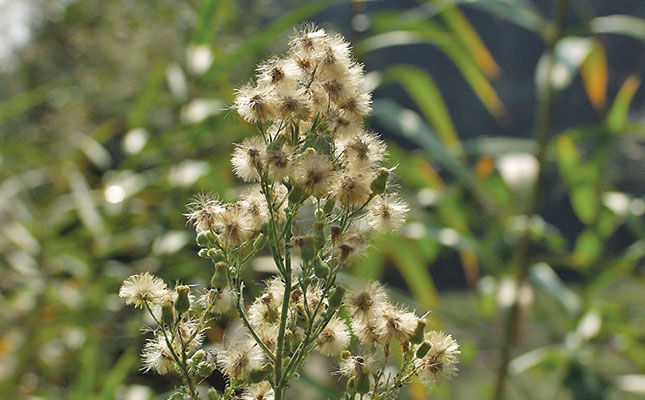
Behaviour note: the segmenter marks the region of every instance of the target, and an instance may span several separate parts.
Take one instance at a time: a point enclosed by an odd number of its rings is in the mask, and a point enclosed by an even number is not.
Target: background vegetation
[[[433,310],[433,323],[453,333],[462,345],[461,373],[453,382],[428,394],[417,384],[403,394],[409,399],[634,399],[645,394],[645,224],[645,151],[645,97],[639,80],[645,68],[645,4],[637,0],[614,2],[583,0],[352,1],[192,0],[181,1],[3,0],[0,9],[0,397],[58,399],[163,399],[174,383],[139,370],[141,314],[126,309],[116,294],[122,279],[148,269],[167,279],[198,285],[210,278],[210,266],[198,257],[182,212],[190,196],[208,190],[230,200],[241,186],[232,175],[229,158],[232,145],[253,130],[227,109],[235,88],[248,79],[254,65],[266,55],[278,51],[293,27],[308,19],[348,35],[365,66],[376,97],[371,125],[388,139],[401,186],[414,206],[411,218],[400,236],[379,237],[368,256],[346,273],[345,279],[380,278],[410,307]],[[304,398],[333,398],[337,383],[326,360],[314,360],[296,384]],[[228,325],[226,320],[214,323],[208,338],[217,342]],[[253,265],[259,279],[267,276],[264,264]]]

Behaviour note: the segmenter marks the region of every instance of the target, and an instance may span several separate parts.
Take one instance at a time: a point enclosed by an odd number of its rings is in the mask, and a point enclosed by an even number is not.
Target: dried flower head
[[[350,333],[344,321],[337,317],[333,317],[325,328],[315,341],[318,349],[322,353],[329,356],[335,356],[345,349],[346,349],[349,344],[350,338]]]
[[[250,372],[261,367],[264,361],[264,356],[262,351],[256,343],[246,339],[243,340],[225,341],[217,351],[217,365],[221,372],[230,378],[241,380],[248,378]]]
[[[248,138],[234,148],[232,159],[233,169],[236,175],[245,182],[254,182],[260,180],[260,174],[264,168],[264,161],[266,149],[266,146],[262,138],[257,136],[255,137]]]
[[[387,294],[379,282],[370,282],[363,288],[349,293],[346,297],[345,302],[349,308],[353,318],[365,321],[375,319],[389,303]]]
[[[405,217],[409,209],[406,203],[400,199],[396,194],[389,194],[382,197],[378,197],[371,205],[367,216],[369,225],[373,228],[380,231],[387,232],[395,230],[401,227],[405,221]]]
[[[134,305],[135,308],[143,308],[146,304],[151,305],[160,303],[169,293],[166,284],[159,278],[147,272],[141,274],[133,275],[124,281],[119,291],[119,296],[126,299],[126,304]]]
[[[456,375],[458,359],[457,358],[460,352],[458,343],[449,335],[439,331],[431,331],[426,334],[426,340],[430,345],[430,349],[426,355],[421,359],[417,360],[416,365],[420,377],[429,383],[439,383]]]
[[[315,197],[319,198],[327,195],[336,183],[337,173],[328,155],[317,154],[313,149],[309,148],[301,155],[295,168],[292,177],[295,182]]]
[[[274,119],[276,115],[275,95],[268,90],[252,85],[247,85],[237,90],[235,101],[233,107],[243,119],[250,123],[263,122]]]
[[[273,389],[268,381],[262,381],[262,382],[255,384],[250,385],[247,387],[242,395],[242,400],[274,400],[275,397]]]

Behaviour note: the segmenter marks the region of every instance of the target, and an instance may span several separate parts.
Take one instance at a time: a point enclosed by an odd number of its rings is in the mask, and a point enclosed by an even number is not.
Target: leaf
[[[447,148],[457,154],[462,152],[461,146],[451,117],[442,96],[437,87],[433,79],[424,71],[414,67],[400,66],[388,68],[383,75],[386,80],[393,81],[400,83],[413,99],[429,122],[435,129],[440,139]]]
[[[610,16],[596,17],[590,21],[590,27],[593,32],[600,33],[608,33],[619,34],[629,36],[640,40],[645,41],[645,20],[637,17],[625,15],[608,15]]]
[[[159,99],[159,95],[162,91],[165,77],[165,65],[160,63],[153,67],[149,74],[148,79],[145,85],[139,93],[128,115],[128,128],[131,129],[146,126],[148,121],[148,111],[156,104]]]
[[[222,2],[221,0],[203,0],[199,13],[199,20],[193,36],[193,41],[198,44],[206,43],[210,41],[215,29],[216,15]]]
[[[428,271],[426,262],[418,256],[418,252],[413,248],[412,243],[405,239],[401,238],[393,238],[387,249],[387,254],[401,274],[413,295],[418,302],[428,309],[434,308],[439,304],[438,295],[431,276]]]
[[[227,73],[244,59],[256,53],[277,37],[287,30],[300,23],[304,20],[336,3],[336,1],[323,1],[319,0],[307,4],[288,13],[254,35],[230,54],[220,59],[219,62],[215,62],[211,68],[202,78],[202,84],[209,84],[213,82],[221,76]]]
[[[530,31],[540,32],[544,30],[548,23],[531,2],[524,0],[461,0],[460,2],[467,6],[471,6],[480,9]]]
[[[109,372],[105,378],[99,398],[103,400],[110,400],[115,399],[118,390],[128,376],[128,375],[138,361],[138,354],[134,351],[130,350],[122,355],[111,370]]]
[[[587,266],[599,258],[604,248],[604,242],[597,233],[590,229],[587,229],[580,234],[577,239],[573,256],[574,256],[574,262],[580,266]]]
[[[586,224],[594,223],[600,209],[599,195],[594,184],[585,182],[583,183],[577,184],[570,188],[570,197],[572,206],[580,220]]]
[[[566,312],[570,315],[574,315],[578,313],[581,307],[581,300],[572,290],[567,287],[548,264],[544,263],[538,263],[531,267],[530,272],[530,278],[533,283],[557,300]]]
[[[63,80],[57,80],[26,91],[15,96],[1,103],[0,104],[0,122],[3,122],[17,116],[33,107],[46,101],[51,95],[54,89],[60,86]]]
[[[597,112],[603,112],[606,106],[606,95],[608,79],[608,71],[606,55],[604,48],[601,43],[596,41],[593,44],[585,60],[582,64],[580,70],[583,82],[587,95]]]
[[[447,7],[441,12],[441,16],[446,24],[456,36],[464,47],[466,48],[480,68],[490,77],[498,77],[501,71],[490,52],[470,23],[463,14],[457,7]]]
[[[622,131],[626,127],[629,108],[633,97],[637,90],[640,84],[640,78],[635,75],[630,75],[625,81],[621,87],[607,116],[606,121],[607,128],[614,133]]]
[[[492,137],[480,137],[462,141],[462,143],[464,150],[467,154],[495,157],[511,153],[524,153],[535,154],[536,150],[536,144],[534,139],[517,138],[502,136],[494,136]]]
[[[552,56],[545,52],[538,62],[535,76],[537,89],[540,96],[543,94],[547,84],[556,90],[562,90],[569,86],[584,61],[587,57],[593,46],[593,39],[589,38],[575,37],[567,37],[557,42],[555,46]],[[554,57],[553,62],[549,57]]]
[[[388,47],[424,44],[428,43],[434,45],[451,59],[469,85],[491,114],[497,118],[507,118],[506,110],[495,90],[469,53],[464,48],[455,37],[429,21],[400,21],[388,13],[374,19],[375,31],[380,32],[386,32],[371,37],[358,44],[357,48],[358,52],[369,52]]]

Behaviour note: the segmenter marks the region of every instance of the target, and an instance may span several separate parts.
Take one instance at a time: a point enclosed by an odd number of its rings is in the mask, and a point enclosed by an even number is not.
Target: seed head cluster
[[[242,119],[256,128],[258,133],[234,146],[231,160],[233,173],[246,185],[236,202],[225,202],[212,195],[199,195],[188,206],[185,215],[196,231],[200,257],[211,260],[214,268],[209,287],[193,294],[190,286],[178,284],[173,288],[148,272],[127,278],[118,294],[129,304],[148,310],[156,323],[142,353],[144,371],[179,375],[183,383],[177,397],[196,399],[211,373],[217,368],[228,380],[223,396],[208,388],[208,398],[285,399],[289,383],[300,372],[309,356],[316,352],[333,360],[333,367],[346,381],[346,398],[396,398],[398,391],[416,375],[433,385],[455,375],[459,345],[447,334],[426,329],[426,318],[391,302],[385,288],[375,281],[347,290],[336,281],[340,271],[360,259],[374,231],[391,232],[404,225],[408,207],[389,182],[393,169],[386,168],[386,145],[376,133],[365,130],[364,119],[370,113],[371,94],[363,88],[363,66],[353,59],[350,46],[343,37],[308,24],[290,41],[287,55],[270,59],[258,65],[254,80],[237,90],[233,108]],[[207,352],[202,347],[205,331],[213,318],[236,311],[241,326]],[[247,302],[244,291],[258,290],[259,282],[246,282],[248,265],[264,251],[274,271],[255,298]],[[399,345],[403,356],[398,365],[390,354],[393,345]]]

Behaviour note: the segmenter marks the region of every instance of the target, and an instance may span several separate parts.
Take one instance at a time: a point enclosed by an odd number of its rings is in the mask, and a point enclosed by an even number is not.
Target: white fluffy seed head
[[[344,321],[337,317],[333,317],[325,328],[317,338],[315,342],[319,351],[323,354],[330,356],[336,356],[346,349],[349,344],[350,338],[350,333]]]
[[[246,182],[257,182],[260,178],[260,174],[264,168],[264,163],[266,152],[266,146],[262,138],[257,136],[255,137],[247,138],[240,144],[236,146],[233,152],[232,159],[233,170],[239,178]]]
[[[262,382],[255,384],[248,385],[245,389],[242,395],[242,400],[274,400],[275,397],[273,389],[268,381],[262,381]]]
[[[331,189],[335,186],[337,178],[337,173],[329,157],[330,156],[318,154],[313,151],[305,151],[300,157],[292,175],[293,180],[311,195],[318,198],[323,197],[329,193]]]
[[[440,383],[456,375],[457,370],[458,356],[460,354],[459,345],[451,336],[440,331],[431,331],[426,334],[426,340],[430,345],[430,350],[423,358],[416,361],[416,365],[419,376],[425,381],[430,384],[435,384]]]
[[[377,282],[370,282],[362,288],[351,292],[346,296],[345,303],[349,308],[352,318],[361,321],[375,321],[382,311],[388,304],[388,297],[382,286]]]
[[[231,341],[226,341],[217,349],[217,365],[221,372],[230,378],[240,380],[244,380],[249,376],[250,372],[261,367],[264,361],[264,356],[262,351],[256,343],[246,339]]]
[[[388,232],[396,230],[402,226],[405,221],[406,215],[409,209],[406,203],[395,194],[388,194],[384,196],[376,198],[371,204],[367,216],[369,225],[376,230],[384,232]]]
[[[233,107],[244,120],[250,123],[263,122],[275,119],[277,114],[275,94],[264,88],[252,85],[247,85],[240,88],[236,91],[236,95]]]
[[[119,291],[119,296],[125,299],[126,304],[134,305],[135,308],[143,308],[147,304],[151,306],[159,303],[168,296],[169,292],[166,285],[163,280],[147,272],[141,274],[133,275],[124,281]]]
[[[388,342],[393,339],[396,339],[403,342],[409,339],[415,331],[419,318],[413,313],[401,307],[390,305],[383,309],[381,314],[378,319],[376,325],[376,333],[383,341]]]
[[[171,353],[162,335],[157,335],[152,339],[148,340],[144,346],[141,355],[143,363],[143,369],[145,372],[150,371],[154,371],[161,375],[164,375],[174,371],[175,367],[175,363]]]

